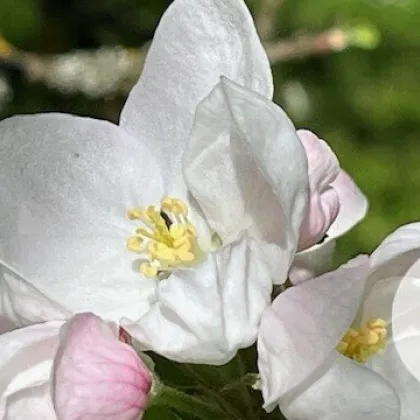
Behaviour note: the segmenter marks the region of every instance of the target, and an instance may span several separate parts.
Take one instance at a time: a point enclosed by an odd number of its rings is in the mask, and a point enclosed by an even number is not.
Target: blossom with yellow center
[[[171,197],[164,197],[161,201],[159,210],[152,206],[145,208],[137,208],[128,210],[128,218],[132,220],[140,220],[147,228],[142,227],[135,230],[136,234],[127,240],[127,247],[129,251],[141,254],[144,258],[140,266],[140,270],[146,277],[162,279],[167,278],[173,269],[181,267],[190,267],[201,261],[204,254],[197,243],[197,231],[188,219],[188,206],[182,200]]]
[[[383,354],[386,345],[387,333],[387,322],[380,318],[379,318],[366,322],[365,325],[359,328],[350,328],[345,334],[337,346],[337,350],[345,356],[354,360],[360,363],[366,363],[370,357],[376,354]]]
[[[306,156],[293,124],[284,112],[272,102],[273,83],[270,66],[245,3],[241,0],[174,0],[159,25],[139,81],[133,88],[121,113],[119,126],[106,121],[61,114],[51,114],[13,117],[0,122],[0,282],[0,316],[3,324],[17,326],[66,318],[73,314],[89,311],[120,325],[143,347],[170,359],[185,363],[225,364],[242,348],[250,347],[256,341],[262,314],[270,302],[272,282],[285,282],[296,249],[301,222],[306,211],[309,183]],[[160,200],[169,191],[179,198],[190,196],[188,217],[184,203],[171,199]],[[125,211],[132,206],[133,196],[146,208],[129,211],[134,223],[125,217]],[[142,269],[152,280],[133,270],[133,259],[142,264]],[[202,260],[198,242],[202,250],[209,251]],[[183,52],[181,61],[174,50]],[[168,281],[155,281],[169,275]]]

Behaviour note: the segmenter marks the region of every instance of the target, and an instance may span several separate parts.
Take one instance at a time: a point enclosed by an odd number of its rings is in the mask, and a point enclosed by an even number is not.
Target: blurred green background
[[[306,33],[314,34],[336,27],[347,29],[362,26],[369,28],[369,38],[377,38],[380,33],[380,43],[371,42],[370,48],[359,48],[352,46],[341,51],[333,51],[280,62],[273,66],[276,86],[275,101],[285,108],[297,126],[309,128],[328,141],[336,152],[344,168],[351,173],[370,200],[370,210],[366,220],[340,241],[338,249],[340,260],[360,252],[369,252],[390,232],[400,225],[420,218],[420,166],[418,162],[420,131],[420,1],[413,0],[285,0],[274,5],[271,22],[274,26],[270,37],[276,39],[289,39]],[[34,57],[65,53],[74,50],[95,50],[106,45],[138,48],[150,40],[160,17],[169,4],[170,0],[19,0],[0,0],[0,32],[9,43],[19,50],[35,53]],[[104,118],[116,121],[126,95],[125,91],[88,96],[80,92],[65,93],[40,81],[29,80],[20,63],[6,57],[0,60],[0,119],[13,114],[52,111],[61,111]],[[250,0],[248,4],[254,16],[261,14],[262,0]]]

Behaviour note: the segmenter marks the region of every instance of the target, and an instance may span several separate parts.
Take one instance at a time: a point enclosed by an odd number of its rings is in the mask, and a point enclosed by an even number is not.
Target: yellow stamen
[[[158,279],[167,278],[174,269],[182,267],[189,267],[200,262],[204,254],[198,245],[197,230],[188,219],[188,207],[182,200],[171,197],[164,197],[161,201],[161,208],[157,210],[154,206],[132,209],[127,212],[128,219],[141,221],[146,226],[135,229],[136,235],[129,238],[127,242],[127,248],[131,251],[144,254],[146,261],[141,264],[140,270],[145,276]]]
[[[127,217],[131,220],[140,219],[142,215],[141,210],[139,209],[131,209],[127,211]]]
[[[142,247],[143,242],[144,242],[142,238],[138,236],[131,236],[127,241],[127,249],[133,252],[142,252],[143,250],[143,245]]]
[[[147,277],[148,277],[152,278],[157,276],[158,272],[158,268],[151,265],[148,263],[142,263],[140,266],[140,271]]]
[[[176,198],[168,197],[164,197],[161,201],[161,207],[162,211],[166,212],[170,212],[177,215],[182,215],[186,217],[188,216],[188,206],[181,200]]]
[[[337,346],[337,350],[345,356],[360,363],[366,363],[371,356],[378,354],[383,354],[386,345],[387,331],[387,322],[380,318],[378,318],[367,322],[364,326],[357,328],[350,328],[345,334]]]

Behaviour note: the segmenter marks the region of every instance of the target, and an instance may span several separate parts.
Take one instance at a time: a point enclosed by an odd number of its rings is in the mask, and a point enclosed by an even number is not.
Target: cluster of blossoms
[[[104,121],[59,114],[14,117],[0,122],[0,296],[0,419],[133,420],[141,417],[160,384],[146,353],[150,351],[174,362],[222,366],[234,358],[239,350],[257,344],[258,382],[267,412],[279,408],[288,419],[351,420],[412,420],[420,418],[419,385],[401,356],[402,343],[414,344],[419,333],[410,323],[399,321],[397,329],[393,320],[409,316],[410,308],[394,304],[402,283],[407,281],[416,290],[415,262],[420,258],[420,224],[407,225],[389,236],[371,256],[360,256],[332,272],[326,272],[335,241],[365,216],[368,201],[342,168],[328,144],[307,130],[296,130],[286,114],[272,102],[273,84],[269,63],[243,0],[175,0],[160,21],[140,79],[123,108],[119,126]]]

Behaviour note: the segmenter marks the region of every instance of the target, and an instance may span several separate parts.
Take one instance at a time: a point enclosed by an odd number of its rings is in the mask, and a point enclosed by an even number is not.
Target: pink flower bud
[[[338,176],[340,171],[339,163],[336,156],[326,142],[320,139],[310,131],[304,130],[298,130],[298,135],[301,140],[306,152],[308,161],[308,170],[310,190],[309,202],[306,216],[301,225],[300,235],[298,247],[301,250],[308,248],[322,240],[324,236],[337,217],[340,209],[340,202],[338,194],[332,185]]]
[[[141,417],[148,403],[148,396],[152,382],[151,374],[143,362],[131,346],[118,340],[118,331],[93,314],[85,313],[76,315],[64,325],[60,333],[61,340],[55,360],[53,374],[54,383],[53,400],[58,417],[63,420],[137,420]]]

